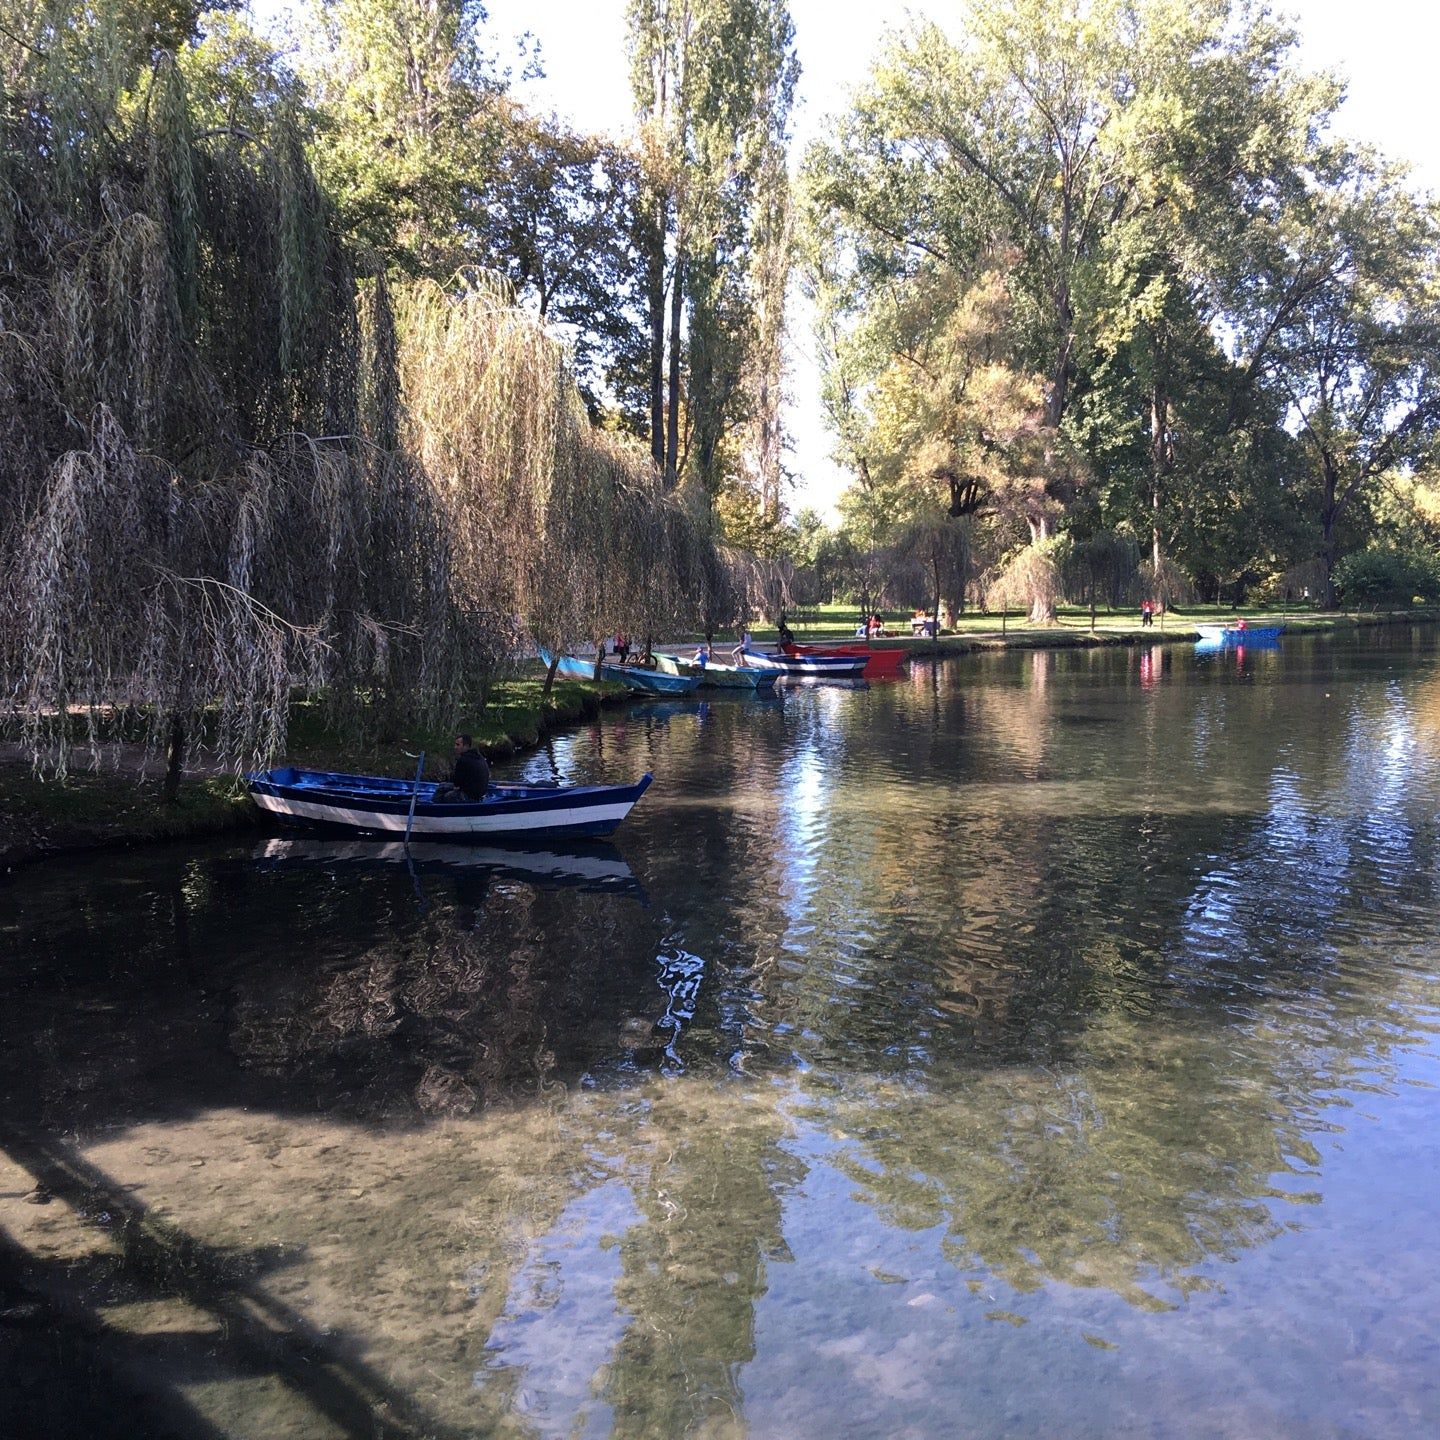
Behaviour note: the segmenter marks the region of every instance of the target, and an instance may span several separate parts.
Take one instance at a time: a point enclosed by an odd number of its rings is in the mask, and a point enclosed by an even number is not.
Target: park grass
[[[1195,603],[1160,614],[1152,627],[1142,627],[1137,609],[1096,610],[1093,632],[1101,640],[1194,640],[1197,624],[1231,623],[1240,616],[1270,624],[1283,623],[1289,632],[1326,633],[1360,626],[1440,619],[1440,608],[1419,606],[1385,611],[1323,611],[1304,607],[1255,605],[1237,609],[1234,605]],[[988,612],[970,610],[957,617],[955,625],[942,631],[938,641],[912,640],[910,629],[913,608],[880,611],[891,641],[902,642],[926,653],[947,649],[946,640],[973,640],[990,645],[1002,640],[1012,648],[1040,648],[1049,640],[1062,646],[1080,642],[1093,630],[1089,607],[1061,606],[1053,626],[1032,626],[1026,611]],[[824,604],[789,611],[787,618],[798,641],[852,640],[860,613],[853,604]],[[751,636],[758,644],[775,640],[776,627],[752,627]]]
[[[471,734],[479,748],[492,759],[502,759],[534,747],[550,731],[595,716],[601,707],[625,698],[629,692],[616,683],[556,679],[549,696],[543,694],[544,669],[537,662],[520,675],[494,683],[481,713],[461,711],[444,727],[359,739],[338,732],[327,724],[319,704],[296,704],[290,717],[285,762],[309,768],[401,775],[423,750],[431,778],[448,773],[456,734]]]

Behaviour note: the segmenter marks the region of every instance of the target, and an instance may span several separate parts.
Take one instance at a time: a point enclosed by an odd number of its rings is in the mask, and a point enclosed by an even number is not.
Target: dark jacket
[[[472,748],[463,751],[456,757],[451,783],[463,793],[469,801],[479,801],[483,799],[490,782],[490,766],[484,755],[478,749]]]

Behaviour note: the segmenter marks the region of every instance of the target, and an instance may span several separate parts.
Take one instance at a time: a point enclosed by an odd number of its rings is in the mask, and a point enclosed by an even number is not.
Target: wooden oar
[[[419,752],[416,775],[409,806],[405,836],[405,847],[409,845],[416,803],[418,798],[418,790],[422,775],[425,758],[425,752]]]

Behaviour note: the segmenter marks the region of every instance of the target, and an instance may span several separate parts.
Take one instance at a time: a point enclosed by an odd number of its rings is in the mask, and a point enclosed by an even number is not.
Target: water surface
[[[1256,652],[1036,652],[917,665],[897,684],[638,705],[510,767],[513,777],[657,780],[611,848],[388,865],[349,847],[246,841],[69,861],[0,879],[0,1359],[5,1433],[281,1436],[1414,1436],[1440,1427],[1437,1067],[1440,683],[1433,630],[1415,628]]]

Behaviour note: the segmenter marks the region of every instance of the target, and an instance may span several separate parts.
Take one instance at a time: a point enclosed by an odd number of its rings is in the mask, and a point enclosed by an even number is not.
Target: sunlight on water
[[[961,1434],[1411,1436],[1440,1427],[1440,1274],[1431,1234],[1440,1167],[1440,675],[1431,630],[1260,651],[1007,653],[912,667],[893,685],[643,704],[562,737],[511,769],[530,778],[657,780],[614,844],[411,858],[293,838],[111,856],[19,873],[2,882],[0,1220],[16,1285],[1,1340],[62,1435],[152,1434],[815,1437]]]

